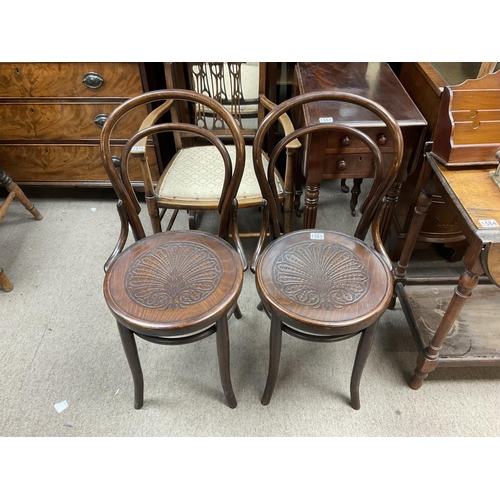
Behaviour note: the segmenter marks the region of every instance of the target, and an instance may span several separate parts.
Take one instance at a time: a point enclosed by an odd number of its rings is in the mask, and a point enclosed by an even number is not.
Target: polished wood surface
[[[100,158],[99,145],[71,144],[52,144],[48,145],[36,144],[27,145],[16,143],[18,144],[0,145],[0,157],[6,170],[14,169],[17,173],[15,178],[21,183],[26,184],[49,185],[109,186],[109,180],[102,166]],[[152,145],[148,147],[152,179],[158,180],[159,175],[155,152]],[[142,181],[141,167],[138,160],[131,160],[130,175],[132,180],[137,183]],[[118,145],[114,145],[112,150],[115,157],[119,158],[122,148]]]
[[[242,178],[245,156],[244,138],[236,121],[224,107],[213,99],[191,91],[173,89],[145,93],[126,101],[113,111],[103,126],[100,144],[102,164],[116,192],[121,226],[118,241],[104,267],[106,273],[103,286],[106,303],[117,322],[119,334],[131,372],[134,385],[134,407],[139,410],[144,404],[144,380],[135,337],[157,344],[175,346],[202,340],[215,333],[221,382],[226,401],[230,408],[235,408],[237,404],[231,382],[228,320],[229,316],[242,317],[237,302],[243,283],[243,264],[239,254],[227,241],[231,220],[232,206]],[[215,145],[229,174],[222,193],[218,234],[214,235],[199,231],[162,231],[158,204],[143,140],[153,135],[169,133],[182,131],[200,135]],[[219,139],[205,129],[192,124],[176,123],[151,124],[151,120],[145,120],[142,127],[124,145],[119,155],[122,159],[118,170],[113,161],[113,150],[116,146],[111,139],[113,128],[133,110],[158,101],[165,111],[170,100],[179,100],[202,105],[226,121],[235,146],[235,160],[233,173],[229,151]],[[142,208],[131,183],[129,168],[132,159],[140,162],[151,229],[147,231],[139,214]],[[131,229],[136,242],[126,248],[129,233]]]
[[[366,97],[378,103],[394,116],[402,130],[404,139],[403,164],[398,182],[403,182],[414,167],[418,159],[415,154],[417,147],[423,139],[426,122],[390,68],[386,63],[300,63],[296,67],[297,93],[329,90],[346,92]],[[304,217],[304,228],[314,227],[319,196],[319,188],[323,179],[360,179],[374,176],[370,151],[345,134],[337,132],[330,132],[325,135],[316,134],[309,139],[303,161],[303,173],[306,179],[306,187]],[[306,124],[317,123],[321,120],[331,120],[360,128],[377,142],[384,157],[390,158],[393,151],[392,139],[381,121],[368,110],[358,109],[343,103],[327,103],[304,106],[304,120]],[[354,213],[359,193],[361,182],[357,182],[351,198],[351,209]],[[395,187],[394,197],[400,189]]]
[[[459,85],[447,87],[443,91],[438,118],[437,130],[433,141],[433,154],[439,159],[440,163],[459,165],[497,165],[495,155],[500,146],[500,71],[480,78],[466,81]]]
[[[350,386],[352,409],[360,409],[359,386],[363,369],[368,358],[377,328],[378,320],[388,307],[392,298],[393,281],[388,256],[384,251],[380,230],[387,215],[382,202],[400,173],[403,155],[403,135],[397,121],[378,103],[357,95],[331,91],[304,93],[285,101],[270,111],[257,131],[253,147],[254,166],[264,201],[263,208],[262,237],[255,252],[251,269],[256,273],[256,285],[262,307],[271,319],[269,365],[267,381],[261,401],[263,405],[269,404],[277,381],[283,332],[300,339],[318,342],[336,342],[360,335]],[[347,134],[368,149],[373,156],[375,182],[364,203],[364,208],[354,237],[330,230],[308,229],[282,234],[280,221],[284,214],[272,173],[280,154],[284,152],[287,143],[298,139],[302,142],[311,133],[320,133],[324,137],[333,132]],[[294,114],[294,110],[323,101],[348,103],[370,109],[386,126],[386,134],[393,138],[391,160],[384,166],[382,153],[376,141],[352,126],[330,122],[295,127],[269,154],[269,165],[264,169],[262,158],[263,144],[269,128],[285,113]],[[376,250],[362,242],[371,224]],[[264,236],[269,229],[270,244],[262,250]]]
[[[101,62],[95,63],[89,62],[73,63],[0,63],[0,98],[35,98],[100,97],[109,97],[128,98],[143,92],[143,85],[140,73],[137,69],[137,63],[111,63]],[[91,88],[84,84],[83,80],[88,73],[96,74],[102,78],[102,84],[96,88]]]
[[[490,335],[491,326],[496,323],[496,305],[500,296],[499,285],[500,209],[500,189],[488,174],[491,168],[487,165],[482,168],[469,168],[462,166],[447,166],[439,162],[428,152],[425,159],[431,171],[428,183],[422,190],[417,202],[409,234],[394,274],[396,281],[395,292],[400,301],[419,348],[419,353],[414,374],[409,386],[418,390],[430,373],[440,366],[500,364],[500,345],[495,335]],[[421,225],[436,189],[441,195],[457,221],[469,244],[464,263],[465,269],[458,279],[446,279],[433,275],[422,280],[407,277],[407,271],[412,253]],[[483,275],[487,275],[486,284],[480,284]]]
[[[7,141],[14,141],[25,140],[28,136],[30,140],[53,141],[61,141],[61,130],[64,130],[64,141],[80,141],[98,138],[102,127],[96,124],[96,120],[100,123],[114,110],[119,102],[107,103],[96,103],[89,101],[74,103],[18,103],[7,106],[0,106],[0,140]],[[114,139],[123,139],[132,135],[137,130],[148,113],[147,109],[139,110],[125,122],[118,127],[114,133]]]
[[[0,63],[0,160],[15,181],[24,184],[60,186],[102,187],[111,186],[98,155],[99,136],[106,118],[125,99],[142,93],[149,84],[146,69],[150,63],[102,63]],[[113,137],[117,144],[134,133],[150,110],[144,108],[135,112],[129,119],[118,126]],[[156,181],[160,174],[159,145],[150,141],[151,168],[157,170],[152,174]],[[141,177],[134,174],[136,182]]]

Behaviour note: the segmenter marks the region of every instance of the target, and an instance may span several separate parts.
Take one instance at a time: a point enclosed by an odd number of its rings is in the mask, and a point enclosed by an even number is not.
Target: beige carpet
[[[253,275],[247,270],[240,305],[244,318],[230,320],[232,382],[239,405],[233,411],[226,406],[220,384],[214,337],[186,346],[164,347],[137,340],[145,378],[145,404],[141,410],[134,410],[132,381],[115,325],[102,296],[103,265],[115,243],[118,232],[114,193],[105,190],[25,189],[45,218],[36,222],[22,206],[14,202],[0,227],[0,263],[15,286],[11,293],[0,292],[0,436],[308,436],[312,437],[365,436],[498,436],[500,432],[500,367],[448,368],[433,372],[420,391],[412,391],[407,383],[415,365],[416,350],[399,304],[384,316],[361,382],[361,410],[353,411],[349,404],[349,383],[357,339],[325,345],[304,342],[285,335],[278,381],[270,406],[259,404],[267,375],[269,319],[255,308],[258,302]],[[348,231],[357,219],[349,214],[348,195],[342,194],[334,181],[322,185],[318,226]],[[259,212],[253,210],[242,213],[242,226],[259,223]],[[442,265],[443,261],[428,252],[419,267]],[[211,230],[214,218],[204,215],[201,228]],[[181,215],[175,227],[187,228],[186,216]],[[61,403],[68,406],[58,413],[54,405]],[[249,256],[254,241],[247,240]]]

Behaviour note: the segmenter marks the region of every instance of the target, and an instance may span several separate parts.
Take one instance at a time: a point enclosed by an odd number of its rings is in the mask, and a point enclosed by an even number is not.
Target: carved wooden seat
[[[4,170],[0,166],[0,185],[6,188],[9,193],[7,197],[0,207],[0,223],[5,216],[12,201],[16,199],[34,216],[35,220],[41,220],[44,218],[27,197],[21,189]],[[5,292],[9,292],[13,290],[13,286],[2,268],[0,266],[0,286]]]
[[[351,405],[355,410],[360,408],[359,387],[361,376],[374,339],[379,319],[388,307],[391,300],[393,285],[390,260],[385,252],[380,236],[380,226],[384,216],[382,200],[396,178],[401,164],[403,145],[402,133],[395,119],[381,106],[363,97],[340,92],[311,92],[285,101],[267,115],[257,133],[254,144],[254,164],[265,202],[263,233],[269,228],[271,243],[261,252],[260,245],[256,250],[251,268],[256,274],[256,286],[264,309],[271,318],[270,356],[268,377],[261,404],[267,405],[270,401],[277,379],[283,331],[300,339],[320,342],[339,341],[361,334],[351,379]],[[288,142],[311,133],[323,133],[333,129],[360,139],[371,150],[375,171],[374,183],[362,206],[362,216],[353,237],[327,229],[312,229],[283,234],[280,225],[280,213],[275,186],[268,179],[277,158]],[[377,144],[360,130],[342,124],[316,123],[297,129],[280,141],[270,155],[269,166],[266,173],[260,160],[260,153],[266,132],[279,115],[308,103],[322,100],[337,100],[361,106],[371,111],[384,121],[394,140],[391,166],[386,176],[381,174],[382,155]],[[362,241],[371,223],[375,250]]]
[[[230,379],[228,318],[234,311],[235,317],[241,317],[237,302],[243,281],[243,265],[238,253],[227,241],[231,207],[241,179],[245,160],[243,135],[238,125],[231,115],[215,100],[192,91],[180,90],[166,90],[147,93],[133,98],[121,105],[110,115],[103,128],[101,138],[101,153],[105,168],[119,198],[118,207],[122,225],[119,241],[105,266],[104,297],[117,322],[120,335],[134,381],[135,408],[142,408],[144,382],[134,336],[154,343],[166,345],[179,345],[201,340],[216,332],[220,374],[227,403],[232,409],[237,406]],[[131,161],[139,161],[131,153],[138,142],[153,134],[182,130],[201,135],[217,148],[226,172],[233,171],[230,154],[227,149],[215,135],[194,125],[166,123],[143,128],[124,144],[121,154],[119,173],[114,166],[109,139],[115,124],[134,108],[156,101],[180,100],[198,103],[211,108],[226,120],[234,141],[234,173],[229,175],[223,192],[218,236],[199,231],[175,231],[159,232],[155,222],[158,217],[151,217],[154,234],[147,236],[139,217],[140,205],[128,180],[127,172]],[[137,242],[124,249],[130,225]],[[158,208],[151,198],[148,204],[151,216]]]

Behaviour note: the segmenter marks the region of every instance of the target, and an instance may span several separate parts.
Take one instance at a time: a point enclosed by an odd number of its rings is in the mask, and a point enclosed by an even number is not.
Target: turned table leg
[[[479,278],[484,272],[483,268],[480,261],[481,243],[477,242],[469,247],[465,260],[465,270],[459,279],[459,283],[455,289],[454,294],[432,340],[426,348],[419,354],[414,374],[410,382],[410,387],[416,390],[421,387],[428,374],[435,370],[439,363],[439,353],[450,330],[457,319],[460,312],[465,303],[472,293],[478,282]]]
[[[306,229],[314,228],[316,221],[317,211],[319,195],[319,184],[309,184],[309,182],[306,186],[304,213],[303,228]]]

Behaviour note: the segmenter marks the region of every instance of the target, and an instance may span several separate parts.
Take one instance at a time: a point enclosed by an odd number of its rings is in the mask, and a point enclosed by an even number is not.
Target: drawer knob
[[[116,168],[120,168],[121,164],[121,158],[117,156],[112,156],[111,158],[113,163],[115,167]]]
[[[337,169],[341,171],[343,171],[347,168],[347,164],[345,160],[339,160],[337,164]]]
[[[348,136],[344,136],[341,141],[342,146],[349,146],[350,144],[350,138]]]
[[[106,114],[97,114],[94,118],[94,122],[98,127],[102,128],[104,125],[108,117],[108,115]]]
[[[97,73],[93,72],[87,72],[83,77],[82,81],[87,88],[96,89],[100,87],[101,87],[104,82],[104,80],[102,76]]]
[[[378,137],[378,143],[381,145],[385,145],[387,143],[387,139],[385,135],[384,134],[380,134]]]

